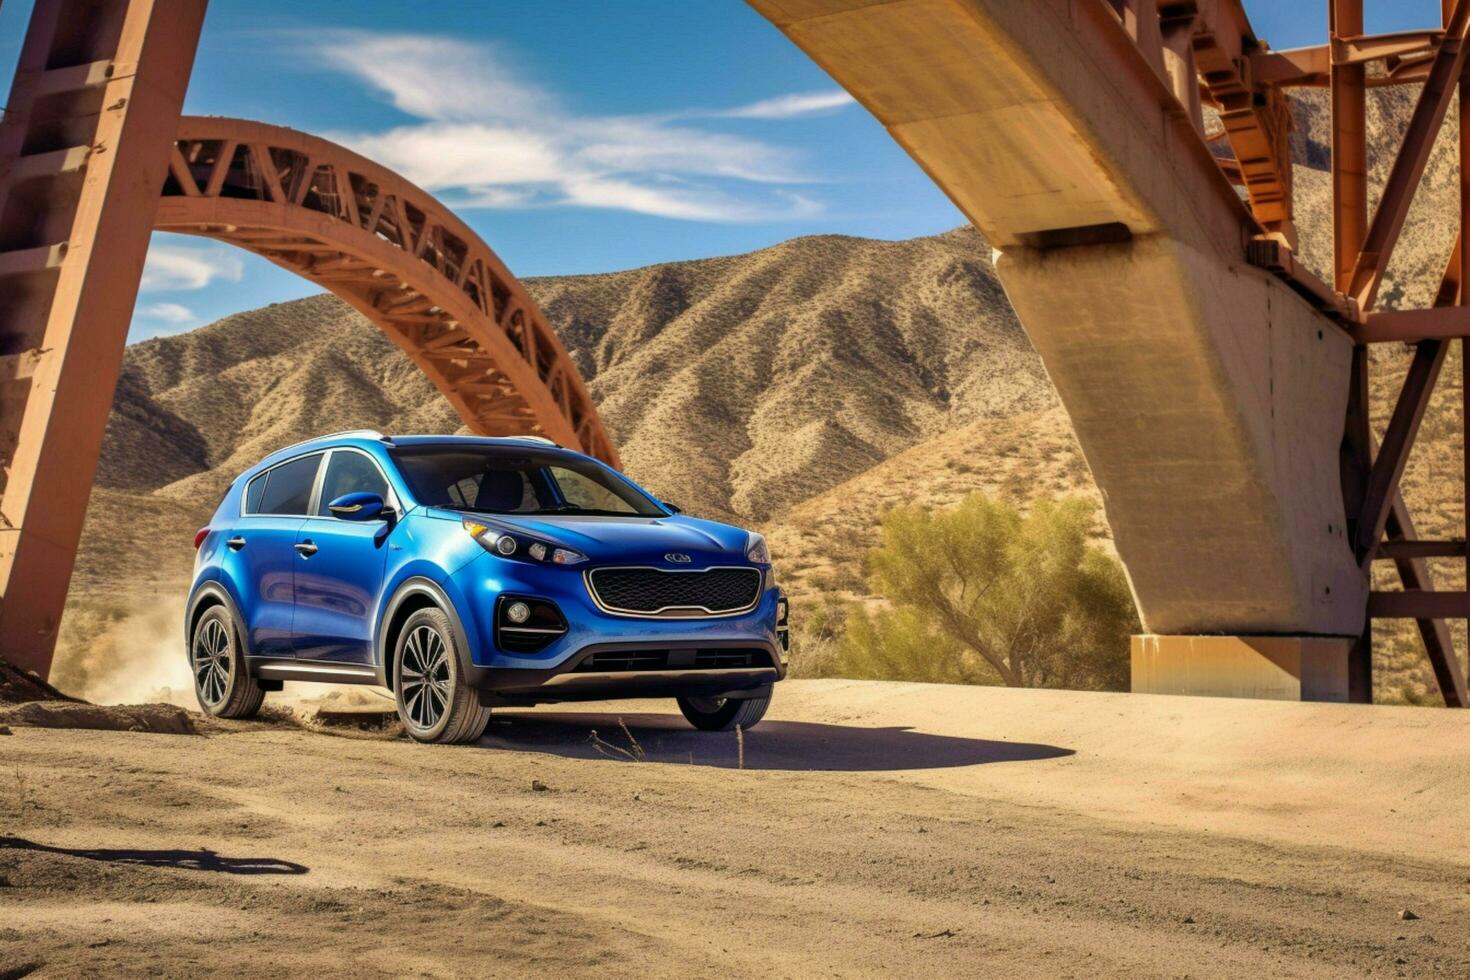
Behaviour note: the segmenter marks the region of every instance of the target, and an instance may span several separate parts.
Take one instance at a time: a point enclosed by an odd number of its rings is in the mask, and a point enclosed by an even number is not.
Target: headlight
[[[747,560],[759,564],[771,564],[770,553],[765,540],[761,534],[751,533],[746,555]]]
[[[587,561],[586,556],[574,550],[561,548],[556,548],[552,553],[550,560],[554,563],[568,565],[581,563]]]
[[[514,537],[489,526],[465,518],[462,523],[465,530],[483,547],[488,551],[506,557],[514,554],[518,549],[518,544]]]
[[[550,546],[542,542],[529,539],[522,540],[513,535],[467,518],[462,521],[463,528],[486,550],[501,557],[510,558],[526,554],[536,561],[564,565],[578,564],[587,560],[586,556],[575,550]]]

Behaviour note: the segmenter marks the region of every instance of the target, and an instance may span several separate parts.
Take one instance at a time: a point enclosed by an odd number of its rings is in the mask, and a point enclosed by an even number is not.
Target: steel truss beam
[[[536,433],[618,465],[618,457],[576,367],[528,293],[484,241],[440,202],[396,173],[331,142],[282,127],[238,119],[186,117],[180,122],[172,155],[174,164],[155,219],[158,229],[213,238],[245,248],[338,294],[381,328],[437,386],[472,431],[488,435]],[[483,393],[491,388],[505,396],[487,405]]]
[[[1436,615],[1425,606],[1408,609],[1408,618],[1414,618],[1429,661],[1447,707],[1470,707],[1470,699],[1449,626],[1444,617]],[[1414,554],[1414,546],[1433,543],[1414,541],[1415,530],[1401,496],[1396,495],[1385,530],[1389,540],[1380,546],[1379,556],[1392,559],[1404,590],[1408,592],[1432,592],[1433,582],[1426,559],[1432,555]],[[1387,614],[1375,609],[1373,596],[1388,593],[1370,593],[1369,616],[1389,618]]]
[[[0,515],[0,655],[44,675],[49,667],[158,200],[148,189],[162,185],[205,9],[205,0],[36,0],[0,132],[0,410],[0,459],[4,465]]]
[[[1355,544],[1361,562],[1371,561],[1386,528],[1392,503],[1412,445],[1448,349],[1447,341],[1426,341],[1417,348],[1400,396],[1369,474],[1358,522]]]
[[[1423,175],[1435,138],[1441,127],[1453,92],[1457,88],[1465,61],[1467,35],[1470,31],[1470,0],[1458,0],[1446,22],[1444,31],[1399,151],[1394,161],[1377,208],[1355,261],[1352,276],[1347,291],[1365,312],[1373,307],[1378,289],[1408,212],[1409,205]]]
[[[1419,541],[1397,488],[1451,339],[1470,337],[1470,321],[1461,284],[1470,280],[1470,257],[1462,247],[1470,218],[1470,92],[1466,84],[1466,47],[1470,29],[1470,0],[1444,0],[1444,30],[1362,38],[1362,0],[1332,0],[1331,76],[1334,130],[1334,241],[1338,288],[1348,294],[1362,312],[1358,322],[1348,326],[1358,343],[1343,455],[1344,491],[1356,551],[1367,570],[1375,559],[1393,560],[1403,591],[1369,593],[1368,618],[1415,618],[1441,692],[1450,707],[1470,707],[1470,692],[1445,619],[1470,617],[1470,591],[1435,591],[1426,559],[1456,557],[1470,562],[1465,540]],[[1460,229],[1431,309],[1376,311],[1371,307],[1448,107],[1450,92],[1461,91],[1461,182]],[[1366,226],[1366,149],[1364,135],[1364,64],[1385,59],[1388,74],[1421,78],[1426,81],[1370,225]],[[1375,455],[1368,423],[1366,343],[1412,342],[1417,346],[1381,447]],[[1465,455],[1466,529],[1470,534],[1470,445]],[[1462,385],[1470,385],[1470,362],[1462,348]],[[1464,389],[1463,410],[1470,437],[1470,388]],[[1365,634],[1363,648],[1371,647],[1371,634]]]

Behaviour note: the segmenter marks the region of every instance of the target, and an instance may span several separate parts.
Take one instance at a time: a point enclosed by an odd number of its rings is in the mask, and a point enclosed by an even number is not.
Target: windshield
[[[518,448],[445,444],[399,447],[390,451],[417,501],[425,505],[494,514],[576,514],[594,516],[665,516],[664,512],[628,481],[593,462],[568,456],[537,453]]]

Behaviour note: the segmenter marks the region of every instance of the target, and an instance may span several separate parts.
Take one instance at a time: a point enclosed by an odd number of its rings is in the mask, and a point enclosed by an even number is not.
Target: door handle
[[[246,539],[238,535],[227,540],[226,543],[229,548],[234,551],[239,551],[246,545]]]
[[[294,549],[303,557],[309,557],[317,552],[319,548],[314,544],[310,540],[295,544]]]

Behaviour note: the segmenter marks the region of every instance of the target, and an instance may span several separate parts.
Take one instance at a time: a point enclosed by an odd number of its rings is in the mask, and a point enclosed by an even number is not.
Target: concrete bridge
[[[1254,35],[1238,0],[749,0],[861,102],[990,240],[1001,280],[1064,402],[1096,479],[1148,633],[1133,642],[1134,689],[1338,700],[1371,699],[1371,615],[1416,617],[1447,703],[1466,704],[1465,682],[1444,619],[1470,616],[1470,595],[1433,591],[1424,558],[1467,556],[1465,541],[1417,542],[1397,481],[1449,340],[1470,333],[1459,299],[1467,255],[1451,256],[1437,310],[1374,312],[1377,285],[1463,66],[1470,1],[1446,2],[1442,26],[1404,35],[1364,37],[1361,0],[1332,0],[1333,36],[1323,47],[1275,53]],[[410,350],[457,406],[487,426],[508,410],[517,426],[567,428],[609,458],[614,452],[551,337],[526,346],[535,312],[491,253],[435,202],[393,175],[303,135],[294,142],[302,173],[249,165],[271,160],[282,135],[227,123],[174,139],[204,0],[105,0],[92,6],[120,26],[70,71],[101,94],[67,110],[81,138],[111,133],[128,151],[99,162],[79,137],[74,148],[88,181],[39,199],[58,219],[0,228],[0,276],[27,276],[26,297],[0,321],[9,376],[0,445],[8,467],[0,517],[0,654],[46,668],[86,496],[38,508],[48,484],[90,482],[157,197],[145,206],[105,178],[174,189],[166,222],[248,246],[323,282],[351,280],[353,300]],[[1325,285],[1294,263],[1287,87],[1331,86],[1334,106],[1335,282]],[[1367,212],[1364,90],[1371,84],[1423,83],[1418,107],[1376,213]],[[1377,452],[1367,419],[1367,342],[1419,341],[1406,389]],[[39,0],[10,107],[26,107],[57,74],[45,59],[74,0]],[[14,110],[0,127],[0,202],[24,174],[55,177],[25,149],[38,118]],[[356,246],[376,233],[368,195],[332,204],[348,171],[400,188],[381,259]],[[517,303],[465,305],[467,254],[482,255]],[[1394,560],[1405,591],[1371,594],[1368,571],[1376,559]],[[118,64],[136,69],[119,101],[107,97]],[[400,206],[408,200],[437,219],[438,238]],[[445,372],[439,345],[477,355]],[[110,270],[85,265],[101,241],[111,243]],[[256,197],[248,206],[220,198],[222,185]],[[1223,131],[1206,134],[1203,105],[1216,110]],[[181,155],[205,145],[203,162]],[[290,212],[310,200],[317,214]]]
[[[1384,63],[1383,83],[1423,81],[1439,68],[1416,116],[1421,144],[1406,143],[1404,166],[1386,209],[1406,207],[1458,65],[1466,10],[1446,9],[1448,31],[1363,40],[1360,3],[1336,3],[1348,16],[1328,48],[1275,54],[1254,36],[1238,0],[1105,2],[1101,0],[751,0],[752,4],[861,101],[989,239],[1002,283],[1068,411],[1099,488],[1149,636],[1134,640],[1134,690],[1235,693],[1334,699],[1368,698],[1368,569],[1386,525],[1400,538],[1411,531],[1396,492],[1397,472],[1381,474],[1371,515],[1344,481],[1367,483],[1372,461],[1363,472],[1339,466],[1352,393],[1367,368],[1354,352],[1396,229],[1385,212],[1370,276],[1351,287],[1367,229],[1362,96],[1369,61]],[[1334,85],[1342,292],[1319,282],[1294,264],[1286,85]],[[1426,635],[1450,703],[1464,703],[1464,685],[1443,624],[1425,619]],[[1218,109],[1224,139],[1206,141],[1201,99]],[[1401,570],[1418,590],[1428,584],[1424,563],[1404,558]],[[1344,162],[1356,182],[1343,194]],[[1440,549],[1463,555],[1463,542]]]

